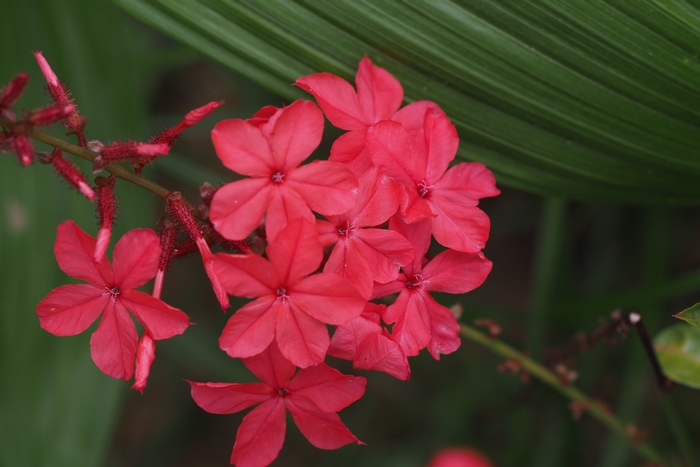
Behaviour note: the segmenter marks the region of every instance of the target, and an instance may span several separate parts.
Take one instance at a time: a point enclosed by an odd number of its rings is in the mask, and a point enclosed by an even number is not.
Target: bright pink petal
[[[399,210],[400,215],[404,219],[406,223],[411,224],[427,219],[436,217],[436,213],[431,204],[427,199],[420,196],[415,187],[404,186],[400,187],[402,191]]]
[[[360,344],[368,335],[380,335],[382,331],[381,325],[377,322],[364,316],[364,314],[343,325],[337,327],[331,339],[328,351],[328,354],[334,357],[349,360],[353,360]],[[368,303],[367,306],[375,304]]]
[[[197,246],[200,252],[202,258],[205,271],[212,285],[213,289],[222,309],[225,310],[230,307],[230,304],[227,293],[223,284],[216,273],[214,263],[214,258],[209,246],[203,237],[199,237],[196,241]]]
[[[354,286],[357,291],[365,300],[371,296],[373,284],[373,272],[368,263],[356,247],[357,242],[347,238],[341,238],[334,247],[323,269],[323,273],[333,273],[339,275],[348,283]],[[398,268],[395,273],[398,275]]]
[[[289,300],[288,306],[280,307],[276,330],[276,339],[281,352],[294,365],[303,368],[321,363],[324,359],[329,343],[328,331],[325,324],[312,317],[294,305],[294,301]]]
[[[424,126],[426,111],[434,109],[441,110],[439,106],[435,102],[429,101],[416,101],[405,106],[398,110],[391,119],[401,123],[409,134],[416,139],[420,139],[424,130]]]
[[[397,184],[389,175],[385,166],[371,168],[359,178],[359,193],[355,206],[348,212],[347,217],[353,220],[357,227],[373,227],[385,223],[398,209],[401,191]]]
[[[467,253],[474,253],[483,249],[488,238],[490,227],[490,221],[488,217],[481,209],[474,207],[464,207],[459,210],[452,209],[446,210],[432,202],[430,207],[438,214],[433,220],[433,235],[437,242],[448,248]]]
[[[245,416],[238,430],[230,462],[238,467],[265,467],[276,459],[283,445],[286,429],[286,414],[285,405],[279,397],[263,403]]]
[[[400,273],[397,280],[393,281],[383,284],[376,282],[374,284],[372,294],[369,298],[372,299],[383,297],[389,295],[397,294],[398,293],[405,289],[405,276]]]
[[[415,253],[413,267],[407,269],[407,273],[411,275],[419,271],[422,267],[423,260],[427,252],[431,242],[432,220],[428,219],[411,224],[407,224],[397,215],[390,218],[389,229],[397,232],[407,239],[413,245]]]
[[[431,339],[428,345],[428,349],[434,359],[439,360],[441,354],[449,354],[457,350],[461,344],[461,340],[459,336],[460,327],[451,311],[446,307],[439,304],[427,293],[425,296],[430,315],[431,323]]]
[[[117,242],[113,255],[114,281],[122,289],[130,289],[138,287],[154,277],[158,268],[161,254],[160,237],[150,229],[136,229],[128,232]]]
[[[219,339],[220,348],[233,358],[242,358],[251,357],[264,351],[273,339],[275,335],[275,328],[278,318],[279,310],[286,307],[281,305],[276,296],[267,295],[249,303],[235,312],[226,325]]]
[[[405,291],[400,294],[395,303],[388,307],[383,317],[384,321],[388,323],[395,323],[392,329],[392,336],[396,342],[400,345],[406,356],[414,356],[427,346],[431,338],[430,318],[427,304],[422,292]]]
[[[398,276],[400,266],[405,266],[411,263],[415,254],[413,247],[409,241],[396,231],[377,229],[359,229],[354,235],[353,242],[358,253],[368,264],[372,272],[372,280],[381,283],[385,283],[395,280]]]
[[[272,241],[277,237],[279,233],[285,231],[288,225],[299,220],[305,220],[311,223],[315,222],[315,218],[311,210],[304,199],[291,187],[287,183],[282,186],[278,186],[273,191],[266,219],[265,228],[268,241]]]
[[[111,265],[104,255],[97,264],[94,260],[94,253],[96,245],[96,240],[84,232],[71,219],[61,223],[57,229],[57,237],[54,246],[54,251],[59,267],[69,276],[83,280],[97,287],[102,287],[113,282],[113,275]]]
[[[296,191],[304,200],[313,211],[326,215],[335,215],[344,213],[354,206],[357,195],[358,184],[356,176],[348,169],[340,163],[327,161],[316,161],[300,167],[288,173],[287,182],[289,187]]]
[[[317,270],[323,259],[323,252],[314,223],[298,220],[288,225],[282,234],[272,240],[267,248],[267,252],[271,264],[279,278],[279,283],[285,287],[295,283],[305,276]]]
[[[338,241],[339,237],[339,233],[335,223],[321,220],[316,220],[316,228],[319,236],[319,240],[321,244],[324,248],[334,244]]]
[[[261,222],[265,213],[268,209],[272,197],[271,180],[267,178],[254,178],[241,180],[225,185],[217,190],[211,202],[209,217],[217,231],[224,237],[230,240],[241,240],[246,238]]]
[[[356,77],[357,94],[359,102],[365,116],[365,121],[373,123],[383,120],[389,120],[399,108],[403,100],[403,89],[400,83],[397,79],[384,69],[374,66],[370,59],[365,56],[359,65]]]
[[[367,150],[370,158],[375,166],[383,165],[387,167],[390,175],[400,184],[412,186],[425,177],[425,157],[420,155],[416,152],[415,143],[401,124],[393,121],[381,121],[368,129],[365,139]]]
[[[298,407],[287,397],[286,404],[288,409],[296,425],[311,444],[320,449],[336,449],[352,442],[359,444],[361,443],[349,430],[341,421],[339,417],[336,413],[330,413],[319,411],[313,411]]]
[[[355,89],[344,79],[329,73],[317,73],[298,79],[294,84],[314,96],[325,115],[334,126],[346,130],[356,130],[363,129],[373,122],[366,122]]]
[[[449,169],[434,185],[431,195],[437,203],[441,204],[441,199],[448,200],[457,205],[470,206],[476,206],[480,198],[491,197],[500,194],[500,190],[496,187],[493,173],[482,164],[477,162],[469,163],[465,162],[456,165]]]
[[[259,129],[244,120],[225,120],[218,123],[212,131],[212,140],[217,154],[224,165],[231,170],[240,174],[256,177],[267,177],[272,174],[274,163],[268,142]]]
[[[135,389],[141,392],[145,389],[152,364],[155,358],[155,342],[150,333],[146,330],[144,333],[137,346],[136,354],[135,373],[135,380],[132,389]]]
[[[255,356],[243,359],[244,365],[257,377],[269,385],[274,388],[286,388],[296,371],[296,367],[283,356],[275,340],[273,340],[266,350]]]
[[[322,273],[306,277],[294,285],[292,289],[287,291],[290,297],[290,301],[306,313],[324,323],[337,325],[346,323],[360,315],[365,305],[366,301],[354,287],[340,276],[330,273]]]
[[[207,383],[189,382],[191,389],[191,395],[196,404],[204,410],[210,413],[217,414],[229,414],[238,412],[252,406],[269,400],[277,396],[277,391],[266,383]]]
[[[249,298],[254,298],[274,293],[280,284],[276,274],[269,262],[262,257],[254,254],[244,255],[234,255],[217,252],[214,256],[214,270],[221,283],[228,293],[235,296]]]
[[[403,381],[410,379],[410,367],[406,356],[398,343],[393,340],[391,336],[384,331],[379,333],[366,336],[361,342],[353,359],[353,367],[358,369],[382,371]]]
[[[481,252],[473,254],[459,252],[452,250],[447,250],[440,253],[427,264],[421,272],[425,284],[426,290],[444,292],[454,294],[463,294],[475,289],[483,283],[490,272],[492,267],[492,262],[485,258]]]
[[[293,169],[310,156],[320,143],[324,127],[324,120],[323,115],[316,105],[310,101],[298,100],[283,109],[276,122],[270,140],[270,147],[275,164],[275,169],[280,170],[285,173]]]
[[[365,141],[365,137],[366,129],[354,130],[342,135],[335,140],[332,146],[328,160],[342,163],[357,176],[360,176],[372,167],[372,163],[366,150]]]
[[[118,300],[111,303],[104,312],[97,330],[92,334],[90,342],[92,358],[97,367],[106,374],[114,378],[129,380],[133,374],[136,349],[138,338],[134,323],[125,309]]]
[[[322,363],[318,365],[300,370],[288,385],[289,393],[289,398],[298,408],[307,408],[312,410],[319,409],[324,412],[338,412],[361,398],[365,391],[366,378],[346,375],[327,365]]]
[[[424,132],[423,136],[424,140],[418,144],[419,148],[426,155],[427,163],[425,180],[429,185],[440,179],[447,169],[451,161],[455,158],[459,144],[459,138],[456,129],[449,120],[445,113],[440,110],[433,109],[426,112],[424,123]]]
[[[468,448],[448,448],[440,451],[432,457],[427,467],[496,467],[486,456],[479,452]]]
[[[166,339],[183,333],[190,323],[186,314],[180,310],[169,305],[159,299],[153,297],[147,293],[131,289],[121,290],[121,294],[117,297],[117,301],[121,302],[126,309],[134,314],[138,320],[150,333],[156,340]]]
[[[38,305],[36,311],[39,317],[41,327],[54,335],[63,336],[75,335],[84,331],[94,322],[109,303],[111,295],[105,294],[105,290],[86,284],[72,284],[61,286],[50,292]]]

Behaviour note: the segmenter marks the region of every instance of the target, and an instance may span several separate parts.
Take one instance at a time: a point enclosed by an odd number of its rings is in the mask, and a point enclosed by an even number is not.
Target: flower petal
[[[358,227],[374,227],[384,223],[398,210],[401,192],[397,184],[389,175],[387,167],[381,166],[369,169],[359,179],[359,193],[355,206],[348,212],[347,217],[355,222]]]
[[[276,339],[281,352],[292,364],[302,368],[321,363],[324,359],[329,343],[329,337],[326,325],[302,311],[290,300],[288,306],[280,307],[276,330]]]
[[[364,313],[362,315],[343,325],[339,325],[334,332],[329,345],[328,354],[334,357],[349,360],[353,360],[356,354],[358,346],[369,335],[379,335],[382,331],[380,324],[375,320],[367,318]],[[366,308],[373,306],[380,306],[372,303],[367,303]]]
[[[275,327],[278,320],[279,309],[285,308],[277,301],[275,296],[266,295],[240,308],[228,321],[219,339],[220,348],[233,358],[242,358],[251,357],[264,351],[273,339],[275,335]]]
[[[111,266],[105,255],[99,262],[94,262],[94,253],[96,245],[96,240],[87,234],[70,219],[61,223],[57,229],[57,237],[54,246],[55,255],[59,266],[63,272],[72,277],[83,280],[97,287],[102,287],[113,282],[113,275]]]
[[[392,329],[392,338],[400,345],[406,356],[414,356],[427,346],[431,338],[430,318],[427,304],[424,296],[424,292],[416,291],[403,291],[394,303],[388,307],[383,317],[384,321],[388,323],[395,323]]]
[[[92,359],[101,371],[114,378],[129,380],[133,374],[136,349],[138,338],[134,324],[128,313],[119,300],[111,302],[103,313],[101,321],[96,331],[92,334],[90,342]]]
[[[431,109],[426,112],[424,119],[424,125],[423,140],[417,143],[419,152],[424,152],[427,161],[425,181],[430,185],[440,179],[448,168],[451,161],[455,158],[459,144],[459,138],[456,129],[442,110],[436,109]]]
[[[306,202],[294,189],[287,184],[272,190],[270,205],[268,209],[265,226],[268,241],[272,241],[294,221],[305,220],[311,223],[315,222],[315,217]]]
[[[353,240],[357,253],[365,259],[371,270],[372,280],[381,283],[385,283],[395,280],[399,273],[399,267],[409,265],[414,258],[415,253],[413,247],[409,241],[396,231],[380,229],[361,229],[356,232]]]
[[[460,327],[451,311],[446,307],[437,303],[431,296],[426,294],[426,302],[429,309],[431,324],[431,339],[428,345],[428,349],[433,358],[439,360],[441,354],[449,354],[457,350],[461,344],[461,340],[459,336]]]
[[[407,381],[410,377],[410,367],[406,356],[397,342],[384,330],[384,332],[368,335],[361,341],[353,361],[353,368],[368,370],[375,370],[384,372],[400,380]]]
[[[280,398],[275,398],[262,404],[254,409],[244,417],[236,436],[236,440],[230,462],[238,467],[265,467],[276,459],[283,445],[286,429],[286,414],[285,405]]]
[[[373,123],[383,120],[387,120],[391,118],[399,108],[403,100],[403,89],[399,81],[383,68],[376,67],[366,55],[360,62],[356,76],[357,93],[360,106],[365,116],[365,121]]]
[[[135,375],[135,381],[131,388],[143,392],[146,386],[152,364],[155,358],[155,342],[148,330],[145,330],[143,335],[138,343],[136,352]]]
[[[108,304],[111,296],[101,289],[88,284],[70,284],[58,287],[49,293],[38,305],[36,311],[39,317],[41,327],[54,335],[63,336],[76,335],[86,330],[99,316]]]
[[[215,273],[228,293],[235,296],[249,298],[254,298],[273,293],[279,287],[280,283],[274,270],[268,261],[262,257],[254,254],[240,255],[234,255],[217,252],[214,256],[214,267]]]
[[[323,259],[323,250],[319,241],[315,223],[310,223],[303,220],[298,220],[289,224],[282,234],[271,240],[267,249],[267,254],[271,264],[279,278],[279,284],[287,287],[292,285],[307,275],[317,270]]]
[[[357,176],[360,176],[372,167],[372,163],[366,150],[365,138],[366,129],[349,131],[337,138],[332,145],[328,159],[330,161],[342,163]]]
[[[474,253],[483,249],[488,238],[490,227],[490,219],[482,210],[476,207],[463,207],[458,210],[451,206],[443,206],[431,202],[431,207],[438,215],[432,219],[433,235],[437,242],[448,248],[467,253]]]
[[[160,260],[161,252],[160,237],[150,229],[135,229],[126,233],[116,244],[113,255],[114,281],[122,289],[132,289],[142,285],[155,276]]]
[[[421,274],[426,285],[426,290],[444,292],[454,294],[462,294],[473,290],[482,285],[492,268],[492,262],[485,258],[481,252],[472,254],[449,250],[440,253],[423,268]]]
[[[341,238],[333,248],[323,270],[324,273],[333,273],[342,277],[345,281],[354,286],[357,291],[364,299],[369,299],[372,293],[373,281],[372,279],[373,275],[369,265],[365,259],[355,246],[357,242],[351,239],[345,238]],[[396,272],[398,275],[398,268]]]
[[[265,351],[255,356],[243,359],[244,365],[257,377],[274,388],[286,388],[296,371],[296,367],[283,356],[275,340],[273,340]]]
[[[287,398],[286,401],[287,408],[291,414],[296,425],[311,444],[320,449],[336,449],[352,442],[362,444],[349,430],[341,421],[337,414],[319,411],[313,411],[298,407]]]
[[[328,119],[334,126],[346,130],[356,130],[363,129],[373,122],[366,122],[355,89],[345,80],[335,75],[328,73],[317,73],[300,78],[294,84],[312,94]]]
[[[302,100],[297,100],[287,107],[283,108],[274,126],[270,141],[270,147],[272,156],[275,161],[275,169],[280,170],[285,173],[299,166],[320,144],[324,127],[324,120],[323,115],[316,105],[310,101]]]
[[[271,180],[267,178],[249,178],[227,184],[216,191],[211,202],[209,217],[215,228],[222,236],[230,240],[241,240],[246,238],[261,222],[265,213],[268,209],[272,197]]]
[[[296,283],[288,292],[291,302],[309,315],[324,323],[337,325],[347,323],[361,314],[366,302],[353,285],[345,281],[341,276],[331,273],[322,273],[309,276]]]
[[[156,340],[166,339],[176,335],[182,334],[190,324],[188,316],[182,311],[167,304],[161,300],[153,297],[147,293],[132,289],[123,290],[117,299],[129,311],[134,314],[139,321],[150,333]]]
[[[237,119],[220,121],[212,131],[212,140],[217,154],[224,165],[231,170],[240,174],[256,177],[266,177],[272,174],[274,163],[268,142],[259,128],[243,120]]]
[[[300,195],[312,210],[324,215],[335,215],[344,213],[354,206],[357,196],[358,183],[357,178],[350,170],[340,163],[328,161],[313,161],[312,163],[299,167],[288,173],[287,184]]]
[[[191,389],[191,395],[196,404],[204,410],[210,413],[217,414],[229,414],[238,412],[252,406],[266,401],[276,396],[278,392],[268,384],[262,383],[209,383],[189,382]]]
[[[424,155],[419,155],[416,150],[415,143],[401,123],[393,121],[381,121],[368,129],[365,139],[367,150],[370,158],[375,166],[383,165],[387,167],[390,175],[400,184],[413,186],[425,177],[425,167],[427,162]]]
[[[289,398],[298,408],[319,409],[324,412],[338,412],[361,398],[365,391],[366,378],[342,374],[341,372],[321,362],[321,364],[312,367],[301,369],[289,383],[288,388],[290,392]]]

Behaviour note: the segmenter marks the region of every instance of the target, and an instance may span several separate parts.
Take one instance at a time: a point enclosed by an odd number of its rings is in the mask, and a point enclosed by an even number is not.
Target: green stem
[[[635,450],[646,459],[658,462],[663,462],[661,456],[648,444],[635,442],[627,432],[626,428],[622,421],[596,401],[588,397],[578,389],[570,385],[563,385],[558,376],[548,369],[510,346],[500,341],[486,335],[469,326],[462,324],[460,333],[464,337],[487,348],[506,359],[517,361],[523,369],[533,376],[554,389],[572,401],[580,403],[591,415],[634,446]]]
[[[125,180],[143,188],[165,199],[171,191],[152,181],[124,167],[114,164],[108,164],[103,168],[116,177]],[[89,150],[68,142],[60,138],[40,131],[32,128],[31,137],[37,140],[91,162],[96,158],[96,154]],[[0,118],[0,126],[10,128],[13,126],[13,122],[4,118]]]

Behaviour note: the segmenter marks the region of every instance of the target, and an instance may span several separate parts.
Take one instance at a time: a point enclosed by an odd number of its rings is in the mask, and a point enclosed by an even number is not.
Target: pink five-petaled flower
[[[385,167],[370,169],[359,178],[359,194],[356,204],[350,211],[338,216],[327,216],[329,221],[316,221],[323,247],[336,243],[324,268],[324,272],[333,272],[341,275],[357,288],[364,298],[369,298],[372,292],[373,281],[386,283],[396,279],[399,273],[399,267],[407,264],[413,259],[414,253],[413,248],[409,241],[395,231],[375,227],[385,223],[397,211],[400,193],[400,189],[388,175]]]
[[[333,125],[349,132],[339,137],[333,145],[329,160],[343,163],[359,176],[373,166],[365,149],[365,132],[374,124],[383,120],[393,120],[402,122],[408,131],[412,131],[417,121],[416,114],[422,127],[422,118],[427,108],[438,107],[433,102],[421,101],[412,103],[399,110],[404,95],[402,86],[398,80],[383,68],[376,67],[366,55],[359,64],[355,80],[357,91],[347,81],[333,74],[324,72],[310,75],[298,79],[295,84],[314,96],[326,116]]]
[[[133,373],[138,339],[135,326],[127,311],[132,313],[154,340],[165,339],[182,333],[190,324],[187,316],[180,310],[170,306],[158,299],[135,289],[154,277],[159,263],[161,251],[159,237],[150,229],[135,229],[125,234],[115,246],[112,265],[104,255],[97,263],[93,258],[97,240],[83,232],[73,221],[65,221],[59,225],[54,251],[60,268],[69,276],[85,281],[89,284],[73,284],[60,286],[49,293],[37,306],[41,327],[53,334],[61,336],[75,335],[85,331],[101,314],[102,320],[91,338],[91,351],[93,360],[103,372],[115,378],[129,380]]]
[[[260,121],[228,120],[218,123],[212,132],[212,139],[218,155],[226,167],[238,173],[252,177],[227,184],[219,189],[212,199],[209,216],[217,231],[224,237],[231,240],[242,240],[257,227],[267,212],[266,231],[268,239],[272,239],[291,221],[302,217],[314,223],[312,210],[325,215],[335,215],[343,213],[353,206],[357,193],[357,178],[346,168],[338,162],[318,161],[305,165],[299,166],[316,148],[321,140],[324,123],[322,112],[312,102],[299,100]]]
[[[460,163],[447,170],[450,163],[455,157],[459,141],[456,130],[444,113],[435,107],[425,111],[422,130],[411,135],[400,122],[388,121],[380,122],[368,130],[366,137],[367,151],[374,164],[387,166],[389,173],[403,188],[399,212],[408,224],[432,217],[432,234],[441,245],[466,253],[473,253],[483,249],[488,238],[490,223],[488,216],[477,207],[480,198],[499,195],[500,191],[496,188],[493,174],[481,163]]]
[[[244,365],[263,382],[259,383],[202,383],[190,382],[192,397],[199,406],[208,412],[218,414],[226,414],[238,412],[254,405],[261,404],[244,417],[238,431],[230,462],[239,467],[265,467],[277,457],[283,445],[286,428],[286,411],[289,410],[293,420],[305,437],[316,447],[322,449],[336,449],[352,442],[361,443],[341,421],[337,413],[360,398],[365,392],[366,378],[345,375],[323,363],[300,371],[295,374],[296,367],[284,358],[273,341],[267,350],[254,357],[243,359]]]
[[[216,274],[226,290],[232,295],[249,298],[258,298],[240,309],[230,318],[219,340],[221,348],[231,357],[245,358],[259,354],[275,339],[284,356],[295,365],[303,368],[321,363],[325,356],[330,341],[326,324],[338,325],[346,323],[359,316],[366,302],[351,284],[338,275],[329,273],[312,274],[320,265],[323,258],[323,252],[314,224],[299,220],[288,225],[283,232],[271,241],[266,249],[269,260],[255,254],[233,255],[219,253],[214,256],[214,266]]]
[[[395,323],[392,329],[392,336],[407,356],[415,356],[426,346],[434,358],[439,359],[440,354],[448,354],[455,351],[460,345],[459,326],[454,316],[448,308],[436,302],[429,292],[433,291],[455,294],[466,293],[480,286],[491,271],[492,263],[481,253],[465,253],[452,250],[443,251],[425,264],[423,260],[430,244],[430,220],[425,220],[408,226],[397,216],[390,220],[390,228],[398,231],[412,242],[417,255],[411,264],[403,268],[398,280],[385,284],[375,284],[373,299],[398,292],[399,296],[393,304],[388,307],[382,318],[387,324]]]

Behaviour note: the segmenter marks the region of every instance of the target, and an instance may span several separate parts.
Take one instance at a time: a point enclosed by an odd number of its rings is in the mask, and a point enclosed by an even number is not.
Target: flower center
[[[420,197],[425,198],[429,193],[432,186],[427,185],[427,183],[424,179],[417,184],[417,190]]]
[[[284,174],[278,171],[271,176],[273,183],[282,183],[284,180]]]
[[[286,289],[283,287],[279,287],[276,291],[276,293],[279,299],[289,299],[289,297],[286,293]]]
[[[277,390],[279,396],[284,397],[288,395],[289,394],[289,390],[286,388],[280,388]]]
[[[113,301],[115,301],[120,294],[121,293],[120,289],[116,286],[112,287],[105,286],[104,289],[107,291],[102,294],[105,295],[111,295],[112,302]]]
[[[406,280],[406,287],[411,290],[423,290],[425,286],[423,278],[421,274],[416,274]]]
[[[342,237],[347,237],[352,232],[358,229],[354,223],[355,222],[346,221],[346,222],[338,226],[337,229],[338,235]]]

